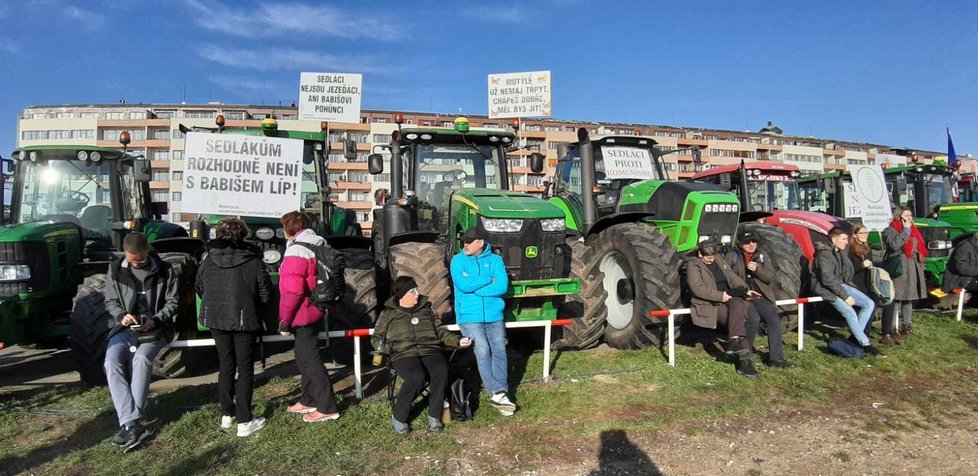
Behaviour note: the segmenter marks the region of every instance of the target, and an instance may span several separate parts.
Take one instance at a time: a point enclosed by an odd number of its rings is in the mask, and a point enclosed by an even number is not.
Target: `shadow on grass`
[[[211,449],[202,454],[193,457],[180,460],[166,468],[161,470],[159,474],[178,476],[197,473],[203,468],[215,468],[224,466],[235,458],[236,454],[236,449],[229,444],[222,444]]]
[[[601,446],[599,450],[599,467],[591,472],[589,476],[607,476],[627,474],[652,475],[662,475],[661,471],[645,453],[628,439],[626,432],[622,430],[606,430],[601,433]]]

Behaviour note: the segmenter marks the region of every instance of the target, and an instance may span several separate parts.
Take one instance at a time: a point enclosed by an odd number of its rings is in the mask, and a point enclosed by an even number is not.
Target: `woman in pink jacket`
[[[279,286],[280,290],[279,327],[280,334],[284,336],[295,334],[295,359],[301,375],[301,395],[298,402],[288,407],[288,413],[303,414],[303,420],[308,423],[335,420],[340,417],[329,376],[319,355],[318,337],[324,313],[310,301],[309,296],[316,283],[316,259],[313,250],[296,243],[301,243],[317,246],[326,241],[312,230],[310,216],[295,210],[281,217],[288,244],[280,267]]]

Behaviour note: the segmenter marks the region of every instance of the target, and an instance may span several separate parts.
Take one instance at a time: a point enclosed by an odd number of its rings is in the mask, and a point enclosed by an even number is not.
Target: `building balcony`
[[[843,164],[831,163],[826,162],[824,165],[824,169],[827,171],[832,171],[837,170],[842,171],[846,170],[847,165]]]
[[[342,161],[338,162],[334,161],[330,161],[327,166],[328,170],[334,171],[339,170],[368,171],[368,164],[364,162],[350,162]]]
[[[151,190],[168,190],[170,186],[170,181],[152,181],[148,184]]]
[[[335,201],[334,204],[338,207],[346,209],[365,210],[370,210],[374,208],[373,201]]]
[[[335,181],[334,182],[330,182],[330,186],[335,190],[363,190],[370,191],[372,188],[372,184],[369,182],[360,183],[362,182]]]

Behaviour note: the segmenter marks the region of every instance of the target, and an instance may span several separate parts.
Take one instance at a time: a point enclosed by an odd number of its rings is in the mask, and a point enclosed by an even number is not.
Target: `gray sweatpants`
[[[130,346],[134,343],[133,332],[127,329],[112,336],[109,341],[104,364],[108,385],[120,426],[126,426],[140,419],[143,415],[152,374],[153,361],[164,345],[162,341],[139,345],[135,353],[130,352]]]

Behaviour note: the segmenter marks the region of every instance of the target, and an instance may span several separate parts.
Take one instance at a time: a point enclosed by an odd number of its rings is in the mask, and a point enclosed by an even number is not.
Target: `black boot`
[[[744,359],[737,362],[736,369],[737,373],[751,379],[757,378],[759,375],[753,365],[752,361],[748,359]]]

